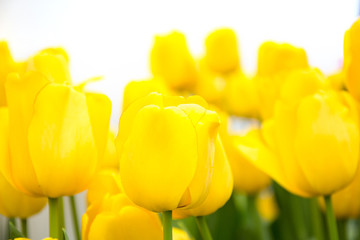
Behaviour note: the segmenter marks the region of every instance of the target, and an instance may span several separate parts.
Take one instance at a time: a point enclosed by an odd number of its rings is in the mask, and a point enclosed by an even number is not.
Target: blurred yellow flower
[[[183,210],[184,209],[176,209],[173,213],[175,218],[182,218],[190,216],[203,216],[208,215],[213,213],[223,206],[227,202],[231,195],[233,190],[233,180],[231,170],[227,158],[225,154],[224,149],[219,136],[218,136],[216,140],[215,147],[215,155],[214,159],[212,180],[209,192],[209,194],[203,203],[197,207]]]
[[[331,196],[332,204],[333,204],[334,212],[336,217],[342,219],[354,218],[358,218],[360,215],[360,200],[359,202],[360,196],[360,168],[358,168],[355,177],[350,184],[343,189],[335,193]],[[322,203],[323,205],[324,207],[324,203]]]
[[[11,55],[7,42],[3,41],[0,41],[0,107],[8,105],[6,103],[6,101],[5,86],[4,86],[7,75],[12,72],[16,70],[15,63]]]
[[[347,92],[321,91],[302,98],[296,106],[278,101],[273,118],[265,122],[261,131],[251,131],[248,135],[248,142],[241,145],[240,149],[252,159],[253,163],[269,175],[276,181],[292,193],[306,197],[312,197],[322,195],[329,195],[349,184],[354,177],[358,165],[359,143],[359,130],[356,103]],[[270,153],[268,147],[275,152],[275,156]]]
[[[120,176],[117,170],[111,169],[106,169],[99,171],[92,181],[88,188],[87,197],[87,201],[88,205],[90,205],[95,202],[102,199],[103,198],[107,195],[115,195],[123,192],[120,180]]]
[[[172,32],[167,35],[163,36],[156,36],[154,44],[152,50],[151,49],[150,62],[151,70],[154,76],[157,77],[162,78],[171,89],[180,90],[191,90],[196,82],[197,76],[197,72],[195,62],[188,49],[186,42],[185,37],[182,33],[176,32]]]
[[[205,45],[206,51],[205,56],[205,60],[208,65],[213,71],[221,73],[226,73],[237,70],[240,70],[240,63],[237,42],[236,36],[235,32],[231,29],[226,28],[222,28],[214,31],[206,38]]]
[[[120,118],[118,135],[116,140],[116,144],[120,158],[120,171],[121,181],[125,192],[134,203],[151,211],[160,212],[171,210],[181,207],[193,208],[201,204],[207,197],[211,183],[214,154],[214,148],[219,122],[218,116],[215,112],[207,110],[207,104],[202,98],[194,96],[186,99],[179,97],[168,97],[153,93],[131,104]]]
[[[178,228],[175,228],[174,226],[173,231],[173,240],[189,240],[191,239],[188,234],[184,231]]]
[[[228,75],[226,81],[226,85],[224,91],[224,101],[223,105],[227,112],[233,115],[245,117],[252,117],[254,118],[259,116],[259,98],[254,79],[246,76],[238,71]]]
[[[346,76],[345,81],[347,87],[349,91],[354,97],[358,101],[360,101],[360,90],[359,86],[360,72],[359,63],[360,65],[360,48],[359,44],[360,40],[360,18],[354,22],[352,26],[346,31],[344,39],[344,71]]]
[[[98,154],[103,154],[107,137],[108,125],[109,113],[103,110],[111,108],[110,101],[98,101],[107,97],[100,94],[85,94],[74,90],[71,86],[59,83],[54,83],[57,74],[49,78],[41,72],[29,71],[20,77],[17,73],[9,75],[6,84],[6,90],[9,112],[9,119],[10,159],[0,161],[0,168],[7,180],[19,190],[34,196],[45,196],[54,198],[66,195],[73,195],[86,189],[95,173],[98,166]],[[101,106],[96,105],[101,102]]]
[[[200,69],[199,76],[194,92],[205,99],[208,103],[214,104],[217,105],[221,105],[223,98],[226,82],[225,76],[218,73],[217,73],[209,68],[204,59],[201,59],[199,65],[200,65]]]
[[[154,78],[154,79],[138,81],[132,81],[128,83],[125,87],[123,97],[122,110],[125,111],[128,106],[133,102],[138,99],[144,97],[152,92],[156,92],[165,94],[169,94],[170,90],[167,87],[163,81],[157,78]]]
[[[272,222],[278,217],[279,213],[279,208],[276,201],[274,194],[270,191],[265,191],[259,194],[257,198],[256,203],[258,211],[262,218],[269,222]]]
[[[82,240],[97,240],[120,239],[127,239],[140,240],[147,239],[162,240],[162,228],[160,220],[157,214],[137,206],[130,201],[124,194],[119,194],[115,195],[108,195],[99,201],[91,204],[82,218]]]
[[[19,191],[13,188],[10,184],[4,177],[0,172],[0,187],[1,191],[0,198],[0,214],[1,214],[9,218],[17,217],[22,218],[27,218],[41,211],[45,206],[47,202],[47,198],[38,198],[30,197]],[[6,161],[10,158],[9,149],[9,122],[8,109],[4,107],[0,107],[0,157],[1,161]]]
[[[287,76],[291,71],[298,70],[304,70],[309,68],[305,51],[303,49],[294,47],[288,44],[279,44],[272,42],[265,42],[260,46],[258,54],[258,65],[257,74],[254,79],[260,103],[259,110],[262,118],[266,119],[272,116],[275,103],[279,97],[282,86]]]

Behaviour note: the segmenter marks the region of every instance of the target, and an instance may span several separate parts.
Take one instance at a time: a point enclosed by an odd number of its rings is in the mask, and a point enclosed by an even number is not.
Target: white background
[[[158,0],[138,1],[78,1],[72,0],[58,1],[34,0],[36,1],[0,0],[0,40],[7,40],[16,59],[23,59],[43,48],[53,46],[63,46],[70,55],[73,81],[78,82],[93,76],[104,76],[105,80],[89,88],[108,94],[113,103],[112,125],[115,129],[119,118],[123,86],[130,80],[150,77],[148,64],[149,54],[154,34],[161,34],[176,29],[185,33],[191,52],[198,57],[203,53],[203,41],[207,34],[218,27],[231,27],[236,31],[239,41],[242,66],[246,73],[252,74],[256,70],[257,48],[264,40],[274,40],[280,42],[287,42],[306,49],[311,66],[319,67],[325,73],[335,72],[341,65],[344,31],[349,28],[359,12],[358,0],[303,0],[299,1],[283,0],[258,0],[216,1],[202,0],[162,1]],[[47,236],[47,208],[39,215],[30,219],[31,237],[36,240]],[[82,204],[80,212],[84,212],[86,206]],[[77,200],[83,203],[83,196]]]

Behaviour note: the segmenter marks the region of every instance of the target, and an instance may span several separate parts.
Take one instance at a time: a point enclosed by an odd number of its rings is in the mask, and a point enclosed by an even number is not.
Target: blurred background
[[[54,1],[36,0],[30,1],[0,0],[0,40],[7,40],[15,60],[22,60],[46,47],[61,46],[66,49],[70,57],[71,72],[74,83],[96,76],[103,76],[104,80],[90,85],[88,89],[104,93],[109,96],[113,104],[111,126],[116,129],[121,110],[122,92],[125,84],[131,80],[145,79],[150,77],[149,60],[149,53],[153,43],[153,39],[156,34],[163,34],[175,29],[185,34],[190,50],[195,57],[201,57],[204,51],[204,39],[212,31],[221,27],[233,28],[238,37],[242,69],[250,75],[256,71],[257,51],[260,44],[267,40],[290,43],[296,46],[304,48],[307,53],[310,65],[318,67],[325,73],[329,74],[341,68],[343,55],[343,38],[345,30],[349,28],[359,14],[359,0],[303,0],[299,1],[281,0],[259,0],[215,1],[203,0],[193,1],[189,0],[177,1],[154,0],[150,1],[88,1],[72,0]],[[48,209],[44,209],[41,214],[29,219],[30,236],[34,239],[40,239],[48,236]],[[84,193],[77,197],[81,216],[85,211]],[[72,235],[70,216],[67,211],[68,232]],[[0,233],[5,227],[5,219],[0,219]],[[64,207],[68,208],[66,200]]]

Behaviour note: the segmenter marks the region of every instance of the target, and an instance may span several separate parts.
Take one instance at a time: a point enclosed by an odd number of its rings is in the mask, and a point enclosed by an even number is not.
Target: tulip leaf
[[[20,238],[24,238],[23,234],[18,230],[12,222],[9,222],[9,231],[10,239]]]
[[[64,240],[69,240],[68,234],[67,233],[65,229],[66,228],[62,228],[63,233],[64,237]]]

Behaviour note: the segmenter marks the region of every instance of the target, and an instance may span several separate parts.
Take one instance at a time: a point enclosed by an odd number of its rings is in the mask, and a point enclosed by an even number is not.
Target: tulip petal
[[[88,240],[101,240],[116,239],[139,240],[147,239],[152,240],[162,240],[162,230],[161,225],[159,219],[154,221],[154,215],[157,217],[156,214],[147,212],[137,207],[129,206],[125,206],[119,214],[107,212],[100,213],[96,218],[92,224],[91,227]]]
[[[110,119],[112,105],[110,100],[107,96],[103,94],[93,93],[86,93],[86,102],[91,124],[93,134],[96,146],[98,151],[99,167],[103,161],[106,148],[107,147]]]
[[[197,135],[198,158],[196,171],[193,179],[189,187],[190,194],[191,198],[191,204],[185,207],[188,208],[192,208],[202,203],[206,198],[209,192],[210,188],[213,168],[215,145],[215,141],[219,124],[219,119],[217,114],[213,111],[209,111],[198,105],[194,104],[183,104],[178,106],[182,110],[184,111],[191,120],[193,125],[195,128]]]
[[[66,195],[73,195],[84,190],[90,182],[95,172],[97,164],[97,153],[92,132],[85,96],[69,87],[64,85],[54,84],[48,84],[38,95],[34,107],[34,114],[29,127],[28,136],[28,141],[30,154],[39,184],[45,196],[53,198]]]
[[[148,105],[140,110],[137,114],[132,125],[129,137],[123,149],[120,160],[120,175],[124,189],[128,196],[138,205],[153,211],[159,212],[176,209],[183,195],[194,176],[198,160],[197,141],[196,133],[191,121],[183,111],[175,107],[159,108],[158,106]]]

